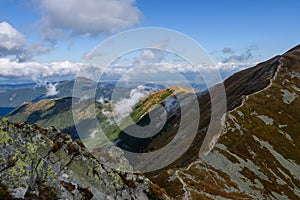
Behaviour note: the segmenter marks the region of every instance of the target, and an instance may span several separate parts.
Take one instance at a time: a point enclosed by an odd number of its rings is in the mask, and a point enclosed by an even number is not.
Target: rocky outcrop
[[[53,127],[44,129],[37,126],[24,123],[10,123],[6,118],[1,118],[0,123],[0,151],[1,155],[0,162],[0,199],[9,199],[13,198],[22,199],[139,199],[168,199],[165,191],[154,185],[149,180],[140,174],[125,173],[120,170],[114,170],[99,163],[88,151],[81,142],[72,140],[70,136],[62,133]]]

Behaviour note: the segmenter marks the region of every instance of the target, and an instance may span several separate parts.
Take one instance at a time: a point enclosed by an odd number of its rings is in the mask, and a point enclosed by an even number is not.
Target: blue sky
[[[160,27],[173,29],[183,33],[196,40],[212,57],[217,62],[255,63],[263,61],[275,55],[283,53],[292,47],[300,43],[300,28],[299,24],[300,14],[300,1],[258,0],[247,1],[237,0],[188,0],[184,1],[174,0],[124,0],[119,2],[115,0],[110,4],[103,0],[98,1],[92,0],[90,6],[84,6],[86,1],[74,0],[61,1],[55,0],[32,0],[28,1],[14,0],[0,0],[0,23],[5,22],[12,27],[3,26],[2,34],[7,29],[13,29],[19,33],[19,38],[23,45],[16,45],[7,50],[8,46],[1,46],[1,37],[0,41],[0,57],[5,58],[18,58],[18,61],[27,62],[49,63],[54,62],[82,62],[85,54],[94,48],[97,44],[115,33],[132,28],[143,27]],[[79,14],[85,16],[84,20],[76,19]],[[9,65],[3,65],[0,69],[9,68]],[[116,22],[115,17],[125,20]],[[104,11],[103,15],[99,14]]]
[[[166,0],[164,1],[138,1],[137,4],[143,12],[145,16],[142,26],[159,26],[171,28],[182,32],[192,37],[205,47],[208,51],[212,52],[227,47],[242,50],[252,45],[256,45],[258,50],[262,55],[262,59],[281,53],[300,42],[300,26],[298,26],[300,15],[300,1],[258,0],[245,1],[241,0],[202,0],[178,1]]]

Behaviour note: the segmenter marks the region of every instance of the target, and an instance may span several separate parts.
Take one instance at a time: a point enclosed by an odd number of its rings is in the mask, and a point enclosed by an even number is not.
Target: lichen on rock
[[[121,173],[102,165],[99,161],[90,154],[87,149],[80,145],[80,143],[72,140],[70,136],[62,133],[54,128],[43,129],[39,127],[25,123],[10,123],[6,118],[0,118],[0,152],[2,156],[0,160],[0,199],[4,199],[9,197],[23,199],[41,198],[54,199],[122,199],[126,198],[131,199],[147,199],[154,196],[149,189],[152,183],[149,181],[139,181],[147,179],[141,175],[127,173],[126,177],[130,177],[131,185],[126,180]],[[160,199],[157,195],[155,198]]]

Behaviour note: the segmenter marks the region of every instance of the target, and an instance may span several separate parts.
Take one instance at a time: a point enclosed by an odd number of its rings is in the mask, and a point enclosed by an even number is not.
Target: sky
[[[87,1],[77,0],[67,0],[63,1],[57,0],[0,0],[0,83],[12,82],[20,80],[36,80],[42,77],[61,76],[67,77],[71,74],[75,74],[82,65],[85,57],[90,51],[102,41],[119,32],[135,28],[150,27],[161,27],[176,30],[190,37],[201,45],[219,67],[229,71],[233,68],[236,70],[251,66],[284,52],[300,43],[300,26],[298,26],[300,17],[300,1],[258,0],[247,1],[235,0],[162,0],[121,0],[91,0]]]

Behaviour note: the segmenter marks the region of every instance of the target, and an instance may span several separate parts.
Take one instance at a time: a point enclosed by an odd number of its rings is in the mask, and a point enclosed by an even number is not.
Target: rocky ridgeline
[[[51,128],[43,129],[35,125],[31,125],[26,123],[11,123],[5,118],[0,118],[0,151],[1,155],[0,162],[0,199],[103,199],[168,199],[165,191],[150,182],[150,180],[139,174],[127,173],[120,171],[111,169],[99,163],[87,150],[80,141],[73,141],[70,136],[62,133],[53,127]]]
[[[235,74],[225,81],[228,104],[228,110],[225,122],[225,131],[219,138],[215,146],[207,156],[189,163],[184,167],[164,170],[160,174],[153,176],[152,181],[156,182],[175,198],[182,199],[300,199],[300,137],[299,133],[300,127],[300,45],[282,55],[253,67]],[[198,151],[194,148],[190,155]],[[188,155],[180,160],[188,159]]]

